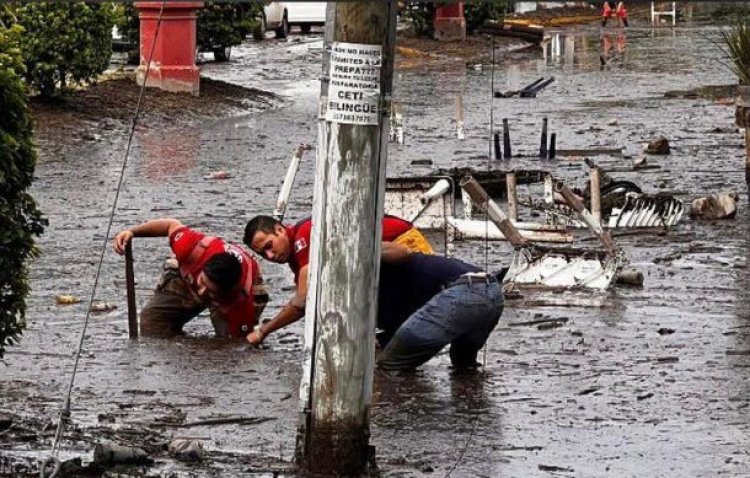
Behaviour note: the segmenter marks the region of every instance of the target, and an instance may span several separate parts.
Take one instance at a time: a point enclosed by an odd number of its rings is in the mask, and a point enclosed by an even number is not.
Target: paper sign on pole
[[[334,42],[331,47],[328,96],[325,120],[331,122],[360,125],[375,125],[379,124],[380,78],[382,55],[382,46],[378,45]]]

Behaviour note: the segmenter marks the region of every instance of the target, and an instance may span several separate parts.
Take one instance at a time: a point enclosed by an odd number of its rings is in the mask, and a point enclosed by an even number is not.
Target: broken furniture
[[[509,269],[504,279],[504,283],[511,283],[517,286],[527,286],[549,288],[578,289],[578,288],[603,290],[610,287],[624,262],[624,255],[615,244],[608,231],[602,229],[600,225],[583,205],[561,181],[555,181],[554,186],[588,226],[600,239],[604,248],[543,247],[536,245],[524,238],[514,226],[512,221],[487,194],[474,178],[467,176],[459,182],[461,187],[513,245],[515,249]]]

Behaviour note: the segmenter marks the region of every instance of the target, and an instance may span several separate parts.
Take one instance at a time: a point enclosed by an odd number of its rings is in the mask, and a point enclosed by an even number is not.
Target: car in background
[[[265,7],[258,27],[254,33],[255,39],[262,39],[265,35],[265,31],[274,31],[276,38],[285,38],[288,34],[292,26],[299,26],[303,33],[309,33],[312,26],[324,26],[325,22],[327,2],[272,2]]]

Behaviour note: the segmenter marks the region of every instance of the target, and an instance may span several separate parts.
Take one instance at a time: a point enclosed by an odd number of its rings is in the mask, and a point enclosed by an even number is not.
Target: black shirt
[[[426,303],[446,286],[465,273],[482,271],[477,267],[456,259],[433,255],[414,253],[405,261],[396,264],[381,262],[377,326],[382,329],[390,336],[413,313]]]

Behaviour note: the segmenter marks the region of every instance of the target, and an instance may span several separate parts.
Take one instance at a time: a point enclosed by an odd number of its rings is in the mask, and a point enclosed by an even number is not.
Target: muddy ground
[[[646,275],[644,288],[617,288],[600,296],[597,307],[537,306],[531,301],[510,303],[487,345],[483,372],[470,377],[453,374],[443,354],[412,375],[375,381],[371,435],[382,476],[618,476],[750,476],[748,407],[750,403],[750,274],[746,265],[750,245],[742,136],[733,125],[734,106],[721,99],[668,93],[737,82],[718,62],[715,28],[692,24],[657,30],[636,22],[626,31],[587,26],[548,31],[552,39],[544,48],[528,50],[517,44],[499,44],[494,63],[445,54],[440,62],[411,63],[396,72],[394,96],[406,112],[406,143],[389,147],[389,176],[428,174],[441,167],[466,166],[485,169],[542,168],[580,186],[586,171],[580,153],[542,162],[536,156],[542,117],[548,117],[561,149],[621,149],[621,153],[591,157],[614,176],[638,182],[648,192],[669,191],[685,201],[716,191],[738,191],[741,207],[735,220],[702,222],[687,220],[671,231],[648,231],[617,238],[633,265]],[[188,325],[189,338],[169,341],[127,339],[123,260],[107,249],[95,298],[118,307],[92,316],[72,397],[72,422],[61,444],[60,458],[90,461],[95,443],[140,444],[153,454],[154,465],[113,470],[108,476],[292,476],[302,329],[300,323],[270,338],[263,350],[253,350],[240,343],[213,339],[208,318],[200,317]],[[228,64],[203,63],[204,77],[265,92],[243,115],[217,97],[203,104],[215,113],[187,115],[194,103],[164,112],[172,100],[146,99],[148,127],[138,129],[110,233],[149,218],[168,215],[212,233],[238,240],[249,216],[271,211],[293,147],[300,142],[314,143],[322,42],[319,35],[294,35],[288,40],[244,44]],[[51,223],[39,242],[42,254],[31,266],[28,328],[20,345],[9,350],[1,379],[0,412],[12,415],[12,427],[0,433],[0,476],[37,476],[36,460],[47,456],[71,370],[102,247],[109,242],[107,226],[125,150],[127,112],[108,114],[118,125],[111,129],[93,111],[111,112],[92,100],[84,115],[61,116],[66,137],[42,140],[34,194]],[[141,239],[135,245],[138,303],[146,302],[168,248],[165,240]],[[459,242],[455,255],[493,270],[507,263],[510,251],[506,243]],[[288,214],[291,221],[308,216],[312,201],[313,153],[302,164]],[[176,436],[201,440],[208,453],[203,463],[182,463],[167,456],[163,445]],[[507,161],[488,160],[490,133],[508,117],[517,156]],[[272,293],[271,317],[291,294],[292,281],[285,267],[263,264]],[[493,99],[493,90],[514,90],[542,76],[555,76],[555,82],[535,99]],[[642,155],[642,145],[659,134],[671,139],[672,155],[647,158],[652,169],[634,171],[630,162]],[[462,94],[467,138],[456,139],[456,95]],[[65,141],[101,121],[100,138]],[[54,300],[59,292],[80,297],[83,303],[59,307]],[[232,174],[227,180],[203,179],[219,169]],[[553,327],[523,323],[553,319]]]

